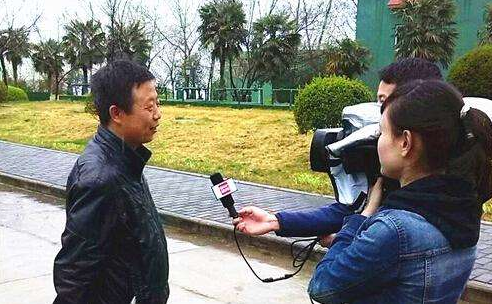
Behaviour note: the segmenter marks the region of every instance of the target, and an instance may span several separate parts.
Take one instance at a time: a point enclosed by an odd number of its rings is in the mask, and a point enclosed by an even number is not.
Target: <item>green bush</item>
[[[93,97],[92,93],[88,93],[90,94],[84,95],[85,99],[84,101],[85,105],[84,109],[85,113],[88,113],[95,116],[98,116],[97,110],[94,104]]]
[[[25,91],[20,88],[12,86],[8,86],[7,102],[8,101],[27,101],[29,100],[27,95]]]
[[[474,49],[469,52],[457,60],[451,67],[448,77],[448,81],[455,85],[461,92],[465,96],[482,97],[492,99],[492,44],[488,44]]]
[[[371,100],[372,96],[371,90],[359,80],[353,80],[343,77],[331,76],[333,77],[316,78],[310,83],[300,90],[295,99],[294,108],[294,116],[300,133],[305,133],[309,130],[314,130],[320,128],[341,126],[341,116],[343,108],[347,106],[369,101]]]
[[[7,100],[7,94],[8,96],[7,88],[4,83],[0,81],[0,103],[8,101]]]

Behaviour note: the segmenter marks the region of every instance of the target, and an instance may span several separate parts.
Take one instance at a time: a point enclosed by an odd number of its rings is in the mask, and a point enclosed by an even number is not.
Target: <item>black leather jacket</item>
[[[54,304],[103,304],[128,304],[135,295],[138,304],[165,304],[169,295],[168,278],[168,259],[167,244],[160,220],[142,171],[151,154],[144,146],[134,150],[106,128],[100,126],[97,132],[75,164],[67,181],[66,226],[62,236],[62,248],[55,258],[54,265],[54,283],[57,294]]]

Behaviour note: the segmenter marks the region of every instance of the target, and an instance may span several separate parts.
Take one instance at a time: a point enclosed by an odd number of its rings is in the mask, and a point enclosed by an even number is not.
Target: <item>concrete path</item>
[[[53,260],[61,247],[60,238],[65,222],[65,213],[62,200],[49,196],[39,195],[0,184],[0,304],[47,304],[53,302],[55,295],[52,276]],[[309,303],[306,289],[313,264],[308,265],[308,270],[290,280],[273,284],[264,284],[256,280],[239,257],[232,243],[187,233],[171,228],[166,229],[170,259],[170,283],[171,295],[168,304],[224,304],[228,303],[241,304],[272,303],[286,304],[295,303]],[[263,252],[245,246],[253,266],[260,274],[271,276],[280,275],[291,271],[287,265],[290,261],[284,258],[272,260]]]
[[[211,184],[207,176],[200,175],[153,167],[146,167],[145,172],[154,199],[158,209],[163,212],[171,212],[187,218],[201,219],[226,225],[231,225],[226,211],[214,198],[210,188]],[[0,174],[5,173],[11,175],[43,182],[58,187],[65,187],[66,179],[78,155],[76,154],[57,151],[0,141]],[[238,191],[235,195],[237,209],[248,204],[252,204],[271,211],[288,210],[299,210],[316,207],[334,202],[332,198],[328,197],[244,182],[238,182]],[[478,256],[470,280],[488,288],[492,286],[492,225],[483,221],[478,249]]]

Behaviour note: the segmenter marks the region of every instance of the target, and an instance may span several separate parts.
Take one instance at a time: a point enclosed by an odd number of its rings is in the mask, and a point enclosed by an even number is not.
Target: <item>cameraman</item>
[[[332,246],[315,270],[308,289],[310,296],[320,303],[457,303],[472,270],[476,255],[476,245],[479,239],[481,211],[482,204],[492,196],[492,122],[486,114],[465,104],[459,92],[451,85],[439,80],[417,80],[396,88],[382,106],[381,133],[377,146],[382,175],[399,180],[401,188],[392,192],[383,200],[381,178],[372,188],[366,208],[361,214],[355,214],[345,218],[343,227],[333,242]],[[470,181],[453,168],[452,161],[462,164],[476,163],[472,167],[480,168]]]
[[[353,214],[355,210],[359,209],[361,202],[349,206],[338,202],[332,204],[311,210],[299,211],[282,211],[275,214],[272,214],[262,209],[252,206],[246,207],[239,211],[240,217],[233,221],[239,231],[251,235],[261,235],[273,231],[279,236],[290,237],[300,237],[323,236],[320,242],[322,246],[328,247],[333,239],[332,233],[339,231],[342,225],[344,217]],[[438,67],[434,64],[426,60],[418,58],[406,58],[393,63],[384,68],[380,72],[380,83],[378,89],[377,96],[378,102],[383,103],[394,90],[397,87],[416,79],[442,79],[441,73]]]

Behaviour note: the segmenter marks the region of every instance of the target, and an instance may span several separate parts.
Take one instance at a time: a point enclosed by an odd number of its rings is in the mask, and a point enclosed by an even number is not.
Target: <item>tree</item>
[[[225,85],[224,77],[226,61],[228,59],[230,75],[232,75],[232,60],[238,57],[241,51],[241,45],[245,42],[247,31],[243,28],[246,21],[244,11],[241,3],[235,0],[217,0],[210,3],[203,5],[199,10],[200,17],[202,22],[198,29],[200,33],[200,40],[205,47],[211,48],[212,67],[215,59],[219,59],[220,73],[219,85],[222,89]],[[230,84],[234,86],[232,76]]]
[[[107,50],[106,57],[109,62],[119,59],[126,59],[135,61],[145,65],[149,59],[151,47],[144,25],[139,19],[133,19],[129,17],[128,10],[132,8],[128,5],[128,1],[114,0],[106,0],[103,10],[111,22],[107,27],[108,31],[107,40]]]
[[[104,60],[104,53],[103,49],[105,40],[105,35],[99,21],[92,19],[84,23],[77,20],[72,20],[69,24],[65,26],[66,34],[63,38],[64,55],[73,68],[82,68],[84,84],[88,84],[88,71],[91,70],[94,64],[102,63]],[[87,91],[87,87],[83,87],[82,92],[84,95]]]
[[[13,68],[14,78],[14,82],[17,83],[17,68],[22,62],[22,58],[28,56],[28,49],[29,51],[28,40],[29,30],[24,27],[13,29],[15,28],[9,28],[5,30],[0,30],[0,65],[2,69],[3,80],[6,85],[8,85],[8,75],[7,73],[5,59],[11,62]]]
[[[11,63],[13,72],[14,84],[17,85],[18,83],[18,66],[22,64],[23,58],[29,57],[29,42],[28,35],[29,33],[22,29],[17,29],[15,30],[10,30],[10,34],[12,37],[10,44],[6,53],[5,54],[7,60]]]
[[[353,78],[364,73],[369,67],[369,63],[370,53],[369,49],[363,46],[358,42],[347,38],[340,41],[337,45],[328,47],[327,52],[327,58],[326,71],[328,74],[332,74],[340,76],[344,75],[350,78]]]
[[[486,8],[485,13],[485,23],[484,27],[479,33],[480,44],[483,45],[488,44],[492,44],[492,4],[488,4]]]
[[[142,64],[145,65],[149,59],[151,46],[150,42],[146,36],[145,27],[138,19],[128,24],[121,23],[117,23],[110,34],[110,39],[109,44],[113,45],[110,49],[114,50],[114,53],[108,56],[108,60],[121,59],[126,59],[133,60]]]
[[[169,83],[171,86],[172,98],[174,98],[174,92],[176,83],[177,75],[177,57],[176,59],[177,48],[172,48],[170,51],[165,53],[166,57],[162,54],[158,55],[159,58],[164,65],[164,66],[167,71],[167,75],[165,79],[161,79],[161,83],[163,83],[166,87]]]
[[[284,14],[271,14],[257,20],[253,25],[252,53],[255,63],[255,70],[257,75],[257,79],[261,81],[274,81],[283,75],[291,66],[296,54],[301,41],[301,37],[297,30],[295,22],[289,20],[288,16]]]
[[[25,1],[15,1],[12,3],[8,3],[4,0],[0,5],[3,10],[1,15],[0,13],[0,65],[2,72],[3,82],[8,86],[8,78],[5,61],[7,54],[10,53],[9,58],[13,59],[13,68],[16,70],[13,72],[17,74],[17,67],[19,64],[19,58],[25,55],[20,53],[27,51],[27,48],[21,48],[23,42],[29,35],[32,29],[34,29],[41,15],[37,15],[33,17],[29,24],[24,24],[20,26],[16,26],[15,23],[19,20],[26,20],[26,9],[24,9]],[[28,20],[32,17],[27,16]],[[22,16],[19,14],[25,14]]]
[[[451,62],[458,35],[454,20],[456,13],[456,6],[453,0],[408,0],[404,6],[394,11],[400,22],[395,28],[396,48],[396,54],[398,58],[409,57],[417,57],[440,63],[443,67],[447,67]]]
[[[59,85],[61,81],[67,73],[63,74],[64,57],[63,50],[63,43],[52,39],[48,40],[32,46],[33,51],[31,55],[35,70],[40,73],[46,75],[50,84],[51,92],[55,94],[55,99],[57,99],[59,94]]]

